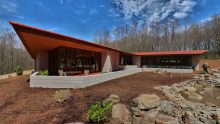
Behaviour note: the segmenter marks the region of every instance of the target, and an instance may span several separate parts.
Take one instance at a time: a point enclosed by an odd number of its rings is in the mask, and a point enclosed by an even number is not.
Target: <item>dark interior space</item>
[[[192,62],[192,57],[190,56],[184,55],[180,55],[176,56],[177,55],[173,56],[145,56],[141,57],[141,65],[144,66],[156,68],[188,68],[190,67]]]
[[[101,60],[101,53],[83,50],[65,47],[59,47],[49,52],[49,74],[52,75],[58,75],[58,70],[62,70],[66,72],[73,72],[77,74],[82,74],[84,70],[89,70],[89,73],[100,72]]]

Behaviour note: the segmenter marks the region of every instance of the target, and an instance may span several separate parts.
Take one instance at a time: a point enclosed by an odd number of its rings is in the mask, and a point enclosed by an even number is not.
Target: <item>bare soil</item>
[[[152,73],[143,72],[113,80],[100,84],[86,88],[82,89],[71,89],[72,95],[71,99],[62,103],[57,103],[53,100],[53,96],[56,90],[60,90],[58,89],[29,88],[29,83],[26,81],[29,79],[29,75],[16,77],[0,80],[0,123],[3,124],[9,123],[30,124],[46,123],[44,124],[53,123],[58,123],[73,122],[77,121],[86,122],[87,120],[87,116],[86,112],[89,106],[96,101],[100,101],[104,99],[111,94],[116,94],[120,97],[122,102],[128,105],[132,105],[132,99],[138,95],[142,93],[155,93],[162,97],[164,97],[162,93],[158,91],[153,88],[154,86],[163,85],[170,85],[174,83],[178,83],[191,78],[193,74],[173,74],[173,78],[170,78],[168,74],[159,75]]]
[[[207,60],[203,59],[205,60],[200,60],[200,66],[201,66],[205,63],[209,63],[207,64],[211,67],[209,68],[215,68],[220,67],[220,59],[211,59]]]

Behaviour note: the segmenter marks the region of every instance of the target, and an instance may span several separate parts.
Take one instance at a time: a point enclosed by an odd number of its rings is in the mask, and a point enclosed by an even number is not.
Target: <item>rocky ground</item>
[[[133,99],[134,106],[127,106],[124,104],[120,103],[120,98],[116,95],[110,95],[108,99],[113,102],[112,113],[112,118],[108,123],[114,124],[118,123],[131,124],[188,124],[215,124],[220,123],[220,79],[220,68],[218,69],[213,69],[211,75],[207,74],[198,74],[193,77],[193,79],[185,81],[181,83],[177,84],[159,86],[153,87],[156,89],[163,92],[166,98],[161,98],[155,94],[141,94],[137,97]],[[215,91],[207,96],[207,93],[211,93],[215,88]],[[212,98],[216,100],[210,100],[209,97],[214,97]]]

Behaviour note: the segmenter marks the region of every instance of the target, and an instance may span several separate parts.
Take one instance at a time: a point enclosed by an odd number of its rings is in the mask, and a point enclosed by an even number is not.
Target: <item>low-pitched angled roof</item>
[[[134,54],[141,56],[153,56],[168,55],[198,55],[203,54],[209,51],[207,50],[187,50],[185,51],[167,51],[153,52],[135,52]]]
[[[93,51],[101,52],[105,50],[111,50],[126,54],[134,55],[135,54],[126,52],[116,49],[106,46],[87,41],[72,37],[45,30],[38,28],[22,24],[15,22],[10,21],[9,23],[12,25],[19,37],[23,43],[25,47],[28,51],[32,58],[35,58],[38,51],[42,50],[47,51],[51,50],[60,46],[66,46],[81,49]]]

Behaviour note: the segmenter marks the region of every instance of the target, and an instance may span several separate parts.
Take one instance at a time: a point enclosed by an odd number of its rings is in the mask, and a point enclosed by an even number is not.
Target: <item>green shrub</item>
[[[39,75],[48,76],[48,70],[41,70],[39,73]]]
[[[204,70],[199,73],[200,74],[209,74]]]
[[[21,66],[19,65],[17,65],[15,69],[15,71],[17,75],[17,76],[22,75],[23,75],[23,70]]]
[[[89,121],[95,123],[100,123],[106,121],[107,117],[108,114],[112,107],[111,103],[110,102],[106,102],[102,104],[98,102],[94,103],[96,104],[91,105],[89,109],[88,110]]]

